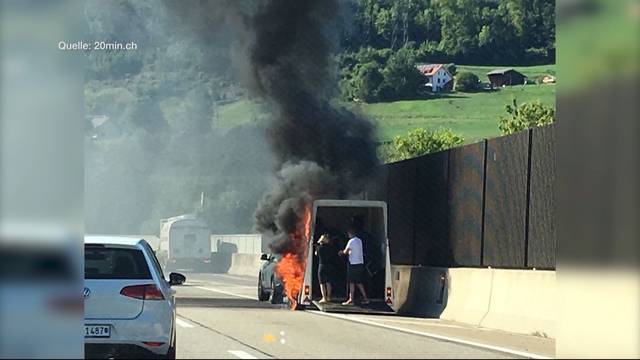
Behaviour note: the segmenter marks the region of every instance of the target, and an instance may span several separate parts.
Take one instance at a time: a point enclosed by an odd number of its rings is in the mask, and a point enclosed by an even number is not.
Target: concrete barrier
[[[212,273],[223,274],[227,274],[231,266],[232,256],[231,253],[211,252],[211,265],[210,270]]]
[[[478,325],[490,328],[496,328],[518,333],[530,334],[556,338],[557,304],[555,271],[513,270],[496,270],[491,270],[492,278],[492,285],[490,294],[488,311]],[[446,312],[442,315],[447,316]]]
[[[261,254],[264,248],[261,234],[212,234],[210,238],[211,240],[211,252],[225,252],[251,254]]]
[[[236,253],[231,255],[231,264],[228,271],[228,274],[242,276],[249,276],[256,277],[256,280],[263,262],[260,259],[260,254],[242,254]]]
[[[424,317],[439,317],[444,308],[442,296],[447,294],[441,294],[442,290],[442,278],[446,277],[447,269],[443,268],[418,267],[408,266],[394,266],[392,268],[392,281],[394,289],[394,308],[400,315]]]
[[[448,293],[446,306],[440,318],[472,324],[480,326],[483,318],[485,317],[490,306],[493,276],[493,271],[486,269],[461,269],[457,268],[448,270],[446,278]]]
[[[434,317],[491,328],[518,333],[555,337],[556,333],[556,308],[555,271],[549,271],[459,268],[442,268],[399,266],[392,266],[395,295],[395,309],[402,315]]]

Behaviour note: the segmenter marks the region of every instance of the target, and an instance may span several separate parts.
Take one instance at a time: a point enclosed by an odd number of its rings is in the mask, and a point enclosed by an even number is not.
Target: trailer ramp
[[[371,300],[370,304],[364,305],[357,303],[355,305],[347,306],[340,304],[347,299],[339,300],[336,299],[328,303],[319,303],[319,301],[313,301],[314,306],[323,312],[334,313],[374,314],[381,315],[392,315],[396,313],[391,307],[382,300]]]

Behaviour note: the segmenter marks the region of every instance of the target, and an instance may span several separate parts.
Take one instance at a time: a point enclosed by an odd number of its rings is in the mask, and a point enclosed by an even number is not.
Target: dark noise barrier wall
[[[442,240],[451,244],[453,261],[442,266],[481,266],[482,255],[483,201],[485,142],[473,144],[449,150],[449,162],[448,203],[449,226],[446,238]]]
[[[390,253],[392,263],[405,264],[414,264],[415,232],[415,210],[416,200],[415,202],[416,174],[416,162],[411,160],[388,164],[388,175],[387,202],[388,208],[393,210],[393,217],[390,210],[389,210],[388,219],[388,231],[389,235],[394,234],[397,249]]]
[[[554,127],[548,126],[536,129],[531,133],[530,180],[527,257],[527,267],[546,268],[555,268],[556,260],[556,243],[557,239],[556,228],[556,208],[555,201],[556,189],[555,134]]]
[[[518,268],[525,267],[527,193],[528,161],[528,131],[488,140],[485,161],[484,221],[482,265]]]
[[[388,203],[390,252],[392,264],[450,267],[481,267],[554,269],[556,248],[555,183],[555,160],[554,125],[549,125],[432,154],[383,166],[376,182],[367,192],[366,197],[372,200],[382,200]]]

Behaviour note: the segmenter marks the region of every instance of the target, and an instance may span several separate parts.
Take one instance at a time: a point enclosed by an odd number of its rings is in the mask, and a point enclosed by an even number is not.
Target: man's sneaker
[[[360,304],[364,305],[368,305],[370,304],[370,300],[364,300],[360,302],[362,303]]]

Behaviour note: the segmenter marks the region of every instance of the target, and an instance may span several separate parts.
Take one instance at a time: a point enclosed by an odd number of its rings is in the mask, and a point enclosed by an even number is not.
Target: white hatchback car
[[[166,280],[154,252],[146,241],[141,239],[112,236],[85,236],[85,278],[84,297],[85,319],[85,356],[89,358],[127,358],[154,357],[175,358],[176,344],[176,332],[175,325],[176,311],[174,293],[170,286],[183,283],[186,279],[183,275],[175,273],[170,274],[170,281]]]

